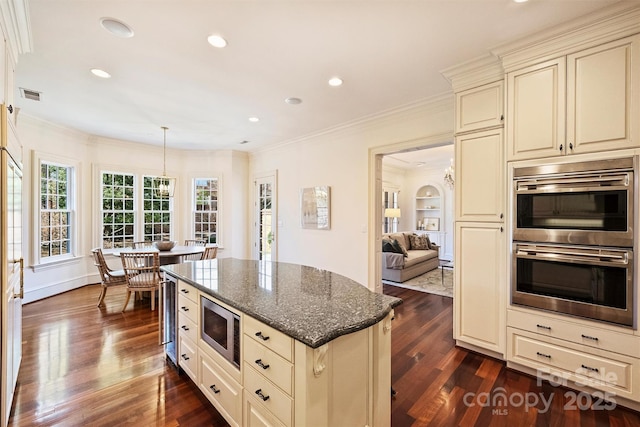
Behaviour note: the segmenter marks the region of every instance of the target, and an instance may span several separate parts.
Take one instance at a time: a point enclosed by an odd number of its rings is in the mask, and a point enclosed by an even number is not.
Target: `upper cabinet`
[[[456,125],[455,132],[458,133],[482,129],[494,126],[502,125],[504,119],[503,104],[503,89],[504,85],[502,81],[498,81],[456,93]]]
[[[507,74],[507,122],[508,160],[518,160],[639,147],[640,124],[638,119],[640,96],[640,35],[635,35],[513,71]]]

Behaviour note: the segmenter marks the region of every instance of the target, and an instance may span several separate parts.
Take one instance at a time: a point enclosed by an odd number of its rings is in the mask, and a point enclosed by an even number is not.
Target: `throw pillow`
[[[431,249],[430,239],[427,234],[423,235],[411,234],[409,236],[411,243],[411,249],[422,250],[426,250]]]
[[[406,258],[408,255],[406,248],[404,247],[402,243],[401,243],[396,239],[394,239],[393,244],[394,247],[397,248],[398,252],[396,253],[402,253]]]
[[[384,239],[383,242],[382,251],[385,252],[389,252],[402,254],[406,257],[408,255],[403,252],[401,245],[398,242],[398,241],[394,239],[393,241]]]

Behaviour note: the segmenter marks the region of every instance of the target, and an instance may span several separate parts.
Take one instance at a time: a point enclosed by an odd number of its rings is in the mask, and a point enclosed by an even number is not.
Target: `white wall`
[[[100,245],[99,213],[100,207],[98,202],[99,188],[98,174],[102,168],[122,172],[161,174],[163,164],[162,147],[94,137],[30,117],[22,115],[19,120],[18,129],[25,157],[24,168],[24,211],[26,227],[24,231],[25,273],[25,303],[99,281],[90,253],[91,249]],[[167,149],[167,174],[179,177],[174,202],[175,225],[172,238],[181,241],[193,235],[190,225],[192,179],[196,177],[219,177],[221,181],[220,204],[225,211],[220,217],[222,233],[220,240],[222,247],[218,253],[219,257],[235,256],[241,258],[249,258],[246,208],[249,200],[246,192],[249,160],[247,154],[230,151],[184,151]],[[33,183],[33,150],[39,153],[56,155],[72,162],[79,162],[79,174],[78,178],[80,198],[77,202],[78,237],[76,254],[73,260],[46,266],[34,266],[35,252],[39,250],[34,244],[37,223],[33,216],[37,211],[38,182]],[[112,267],[118,267],[119,259],[107,257]]]
[[[369,216],[374,214],[369,211],[369,162],[372,148],[398,144],[404,150],[413,144],[417,147],[425,145],[421,141],[434,135],[453,134],[453,97],[447,96],[432,102],[420,104],[406,109],[366,120],[332,131],[252,154],[251,159],[251,171],[255,173],[266,170],[278,170],[279,218],[282,226],[278,231],[278,260],[303,264],[330,270],[349,277],[373,289],[368,272],[369,261],[368,256],[368,235],[375,230],[368,230]],[[328,184],[332,190],[331,211],[331,231],[308,230],[300,228],[299,195],[300,188]]]

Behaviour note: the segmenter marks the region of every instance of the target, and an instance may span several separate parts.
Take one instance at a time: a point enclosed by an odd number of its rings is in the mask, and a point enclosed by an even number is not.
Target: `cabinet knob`
[[[13,113],[13,107],[10,103],[7,108],[10,114]]]
[[[190,329],[185,325],[181,326],[181,327],[184,331],[188,331]]]
[[[563,144],[560,144],[559,149],[560,152],[563,152],[563,148],[564,148]]]
[[[574,149],[572,148],[574,148],[572,143],[569,144],[569,149],[572,150]]]
[[[500,118],[500,121],[504,121],[504,115],[502,114]]]

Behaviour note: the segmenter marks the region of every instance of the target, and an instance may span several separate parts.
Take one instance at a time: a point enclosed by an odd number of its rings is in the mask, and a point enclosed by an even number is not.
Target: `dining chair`
[[[200,252],[191,254],[183,255],[182,257],[182,261],[193,261],[202,260],[204,252]]]
[[[186,239],[184,245],[187,246],[205,246],[206,242],[204,240],[198,239]]]
[[[132,248],[135,249],[139,249],[152,246],[152,243],[150,242],[141,241],[137,242],[132,242]]]
[[[160,269],[159,255],[157,251],[149,251],[147,252],[121,252],[120,255],[126,279],[127,293],[125,302],[122,311],[124,312],[128,304],[132,292],[151,291],[151,311],[155,310],[155,291],[158,290],[163,280]]]
[[[98,269],[100,275],[102,287],[97,306],[100,307],[103,302],[107,292],[107,288],[111,286],[123,285],[127,284],[124,270],[115,270],[110,268],[105,259],[101,248],[96,248],[91,251],[94,259],[94,264]]]
[[[218,247],[216,246],[206,246],[205,249],[204,254],[203,252],[201,260],[206,260],[215,259],[217,255],[217,251]]]

